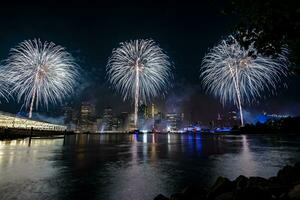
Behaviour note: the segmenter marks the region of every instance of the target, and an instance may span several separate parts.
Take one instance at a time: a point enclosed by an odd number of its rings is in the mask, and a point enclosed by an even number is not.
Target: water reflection
[[[241,158],[237,164],[239,166],[243,169],[243,173],[241,174],[250,175],[251,175],[252,172],[257,170],[256,167],[256,163],[253,157],[252,153],[249,147],[249,143],[246,135],[243,135],[242,138],[242,149],[240,158]]]
[[[88,135],[82,135],[67,136],[64,141],[60,139],[51,140],[41,139],[33,139],[29,148],[27,140],[0,141],[0,193],[5,194],[4,199],[39,199],[43,198],[56,199],[133,199],[153,199],[159,192],[168,195],[183,188],[188,183],[196,183],[206,185],[212,183],[217,176],[225,176],[232,179],[241,174],[252,176],[263,176],[268,177],[274,175],[278,169],[284,165],[296,162],[300,155],[299,147],[300,139],[284,137],[278,138],[257,136],[203,135],[191,135],[169,134],[164,135],[154,134],[134,134],[130,135],[110,134]]]
[[[60,150],[63,140],[31,140],[31,147],[28,147],[29,140],[27,138],[26,140],[0,141],[0,193],[2,199],[38,199],[41,194],[48,192],[48,197],[55,197],[58,189],[52,180],[53,176],[58,173],[57,169],[52,167],[52,161],[48,159],[54,156],[54,152],[58,147]]]
[[[149,134],[144,133],[143,136],[143,143],[147,143],[147,135]]]

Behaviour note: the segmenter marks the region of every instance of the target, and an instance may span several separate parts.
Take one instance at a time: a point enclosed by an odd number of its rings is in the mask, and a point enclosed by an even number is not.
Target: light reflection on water
[[[179,135],[175,134],[159,135],[152,134],[130,135],[105,134],[101,135],[80,135],[68,136],[65,141],[61,139],[50,140],[46,139],[33,139],[29,148],[27,140],[0,141],[0,189],[1,199],[73,199],[77,198],[88,199],[106,199],[110,200],[121,199],[153,199],[157,194],[162,193],[166,195],[179,191],[187,184],[194,183],[205,185],[211,184],[219,176],[225,176],[232,179],[241,174],[249,176],[260,176],[269,177],[275,175],[278,169],[287,164],[294,164],[300,156],[299,144],[300,138],[293,136],[288,137],[280,136],[250,136],[242,135],[238,136],[222,135],[215,136],[199,135]]]

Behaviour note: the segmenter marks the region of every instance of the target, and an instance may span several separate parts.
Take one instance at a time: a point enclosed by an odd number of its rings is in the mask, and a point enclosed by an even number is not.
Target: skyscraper
[[[112,131],[113,127],[113,116],[112,109],[111,107],[107,107],[104,109],[103,118],[102,116],[103,122],[103,130],[106,131]]]
[[[143,104],[141,104],[138,109],[138,125],[139,129],[142,129],[144,126],[148,117],[148,112],[147,114],[148,109],[147,105]]]
[[[147,118],[150,119],[148,118],[154,119],[156,113],[157,115],[158,111],[156,106],[154,106],[156,105],[152,103],[151,105],[147,107]]]
[[[166,115],[167,127],[167,131],[176,131],[180,129],[183,121],[183,113],[179,114],[181,113],[167,113]]]
[[[228,124],[229,126],[233,126],[238,125],[238,116],[236,111],[230,111],[228,114]]]
[[[128,112],[122,112],[119,118],[120,118],[120,127],[122,131],[128,131],[129,129],[129,116]]]
[[[88,102],[82,102],[80,109],[79,129],[80,131],[81,132],[94,132],[97,130],[94,130],[95,106],[92,104]]]
[[[63,111],[64,109],[64,123],[67,127],[67,130],[72,130],[73,127],[72,126],[73,122],[74,124],[73,117],[73,110],[71,106],[64,106]]]

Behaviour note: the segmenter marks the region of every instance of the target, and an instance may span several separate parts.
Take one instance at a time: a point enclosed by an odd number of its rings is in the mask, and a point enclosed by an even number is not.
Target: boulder
[[[295,170],[299,172],[300,170],[300,162],[297,162],[294,166]]]
[[[246,187],[249,179],[246,177],[242,175],[241,175],[234,180],[236,190],[237,189],[242,189]]]
[[[175,193],[171,195],[170,200],[185,200],[183,194],[181,193]]]
[[[253,200],[257,199],[270,200],[272,199],[272,195],[271,194],[267,189],[260,186],[248,186],[243,189],[237,190],[235,194],[235,200]]]
[[[279,184],[279,181],[277,177],[270,177],[268,180],[270,184]]]
[[[299,162],[295,164],[294,167],[295,182],[296,184],[300,184],[300,162]]]
[[[160,194],[153,199],[155,200],[168,200],[170,199],[161,194]]]
[[[269,186],[270,184],[268,180],[264,178],[260,177],[250,177],[247,183],[247,186],[245,187],[253,187],[257,186],[262,187],[264,188]]]
[[[282,169],[278,171],[277,176],[278,179],[281,184],[288,185],[292,185],[296,180],[297,182],[298,177],[297,176],[297,172],[295,172],[294,167],[288,165],[286,166]]]
[[[184,200],[185,199],[192,200],[205,199],[207,195],[207,189],[205,189],[205,188],[193,185],[186,187],[182,192]]]
[[[215,183],[211,188],[209,191],[208,196],[209,199],[213,199],[219,195],[223,193],[230,192],[234,190],[234,183],[232,182],[228,179],[224,177],[218,177],[217,181]]]
[[[282,185],[279,181],[280,180],[276,177],[272,177],[268,179],[269,184],[268,189],[271,194],[276,198],[278,198],[282,199],[284,195],[285,194],[289,191],[290,187],[286,185]]]
[[[217,200],[234,200],[234,193],[232,192],[227,192],[225,193],[224,193],[220,195],[219,195],[214,199]]]
[[[295,186],[294,186],[288,194],[288,197],[292,200],[300,200],[300,184],[299,184]]]

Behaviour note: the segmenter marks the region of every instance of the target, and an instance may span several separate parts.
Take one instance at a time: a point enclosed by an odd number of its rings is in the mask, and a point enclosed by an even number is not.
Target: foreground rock
[[[257,199],[272,200],[300,200],[300,162],[292,166],[286,166],[277,173],[277,176],[267,179],[260,177],[250,177],[248,178],[242,175],[238,177],[233,181],[231,181],[224,177],[219,177],[216,181],[211,187],[207,189],[202,187],[194,186],[188,186],[181,192],[173,194],[168,198],[160,194],[153,200],[253,200]]]
[[[155,200],[168,200],[170,199],[161,194],[160,194],[153,199]]]

